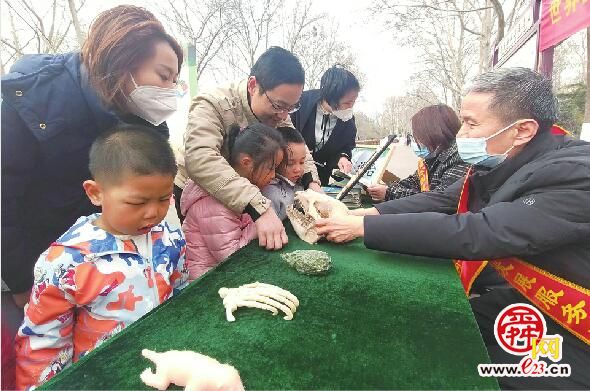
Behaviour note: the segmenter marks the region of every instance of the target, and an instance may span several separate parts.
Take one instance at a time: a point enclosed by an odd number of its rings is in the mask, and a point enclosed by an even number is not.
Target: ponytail
[[[257,123],[248,126],[242,130],[238,125],[232,125],[228,134],[228,139],[229,163],[234,167],[238,163],[240,153],[247,154],[252,158],[255,170],[258,170],[262,164],[271,161],[276,164],[280,162],[274,162],[278,151],[285,148],[286,144],[281,134],[275,129],[261,123]]]
[[[229,155],[231,156],[233,155],[233,151],[235,147],[236,140],[241,130],[240,126],[237,124],[233,124],[230,128],[228,134],[228,147]]]

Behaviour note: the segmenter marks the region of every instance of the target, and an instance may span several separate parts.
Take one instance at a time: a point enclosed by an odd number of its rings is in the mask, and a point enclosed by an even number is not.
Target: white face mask
[[[353,108],[348,108],[350,109],[338,110],[334,110],[333,109],[332,114],[342,121],[345,122],[353,118]]]
[[[144,119],[153,125],[158,126],[173,114],[177,109],[177,93],[175,89],[171,88],[163,88],[155,86],[138,86],[131,74],[131,79],[136,88],[130,94],[128,98],[128,107],[130,112]]]

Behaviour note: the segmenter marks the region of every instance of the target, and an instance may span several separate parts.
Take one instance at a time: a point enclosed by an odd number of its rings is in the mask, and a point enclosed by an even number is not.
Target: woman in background
[[[470,165],[462,161],[458,153],[455,141],[456,135],[462,125],[452,107],[442,104],[424,107],[411,118],[413,139],[411,145],[416,155],[420,158],[417,171],[408,177],[389,186],[383,185],[373,185],[368,188],[370,196],[376,201],[386,201],[401,198],[425,191],[441,191],[456,181],[464,177]]]
[[[337,168],[346,173],[350,173],[352,166],[351,160],[352,150],[355,146],[357,130],[353,113],[353,108],[360,90],[359,80],[349,71],[340,65],[334,65],[323,74],[319,90],[309,90],[302,93],[301,100],[301,108],[290,116],[296,129],[300,131],[318,166],[318,172],[322,185],[327,185],[333,169]]]

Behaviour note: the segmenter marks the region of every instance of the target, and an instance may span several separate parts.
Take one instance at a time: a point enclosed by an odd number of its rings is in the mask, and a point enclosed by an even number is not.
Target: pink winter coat
[[[191,180],[189,180],[182,193],[181,202],[181,211],[185,218],[182,226],[186,239],[186,262],[189,272],[189,281],[193,280],[218,264],[239,249],[245,246],[257,236],[255,224],[249,215],[245,213],[239,216],[225,206]]]

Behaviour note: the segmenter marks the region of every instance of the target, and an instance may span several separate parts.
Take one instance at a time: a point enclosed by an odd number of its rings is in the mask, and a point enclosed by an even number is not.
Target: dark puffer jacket
[[[32,268],[39,255],[80,217],[97,211],[84,194],[82,182],[90,177],[88,166],[88,155],[91,144],[99,133],[121,122],[131,122],[151,126],[138,117],[128,115],[123,118],[105,108],[89,84],[87,73],[81,63],[79,52],[59,55],[27,55],[14,64],[9,73],[2,77],[1,132],[1,164],[2,208],[1,213],[2,245],[1,255],[2,267],[2,278],[13,292],[20,293],[32,288]],[[168,127],[160,125],[159,129],[168,137]]]

